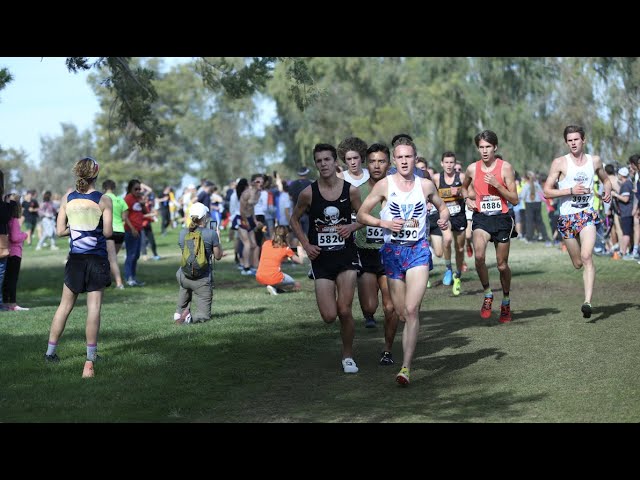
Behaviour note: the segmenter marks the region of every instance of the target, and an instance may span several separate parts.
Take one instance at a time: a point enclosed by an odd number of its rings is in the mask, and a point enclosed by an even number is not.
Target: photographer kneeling
[[[191,219],[190,227],[183,229],[180,233],[178,243],[182,251],[182,258],[181,265],[176,274],[177,279],[180,287],[176,311],[174,318],[177,324],[203,322],[209,320],[211,316],[213,273],[211,257],[219,260],[224,256],[217,231],[207,227],[209,210],[204,204],[197,202],[189,208],[189,215]]]

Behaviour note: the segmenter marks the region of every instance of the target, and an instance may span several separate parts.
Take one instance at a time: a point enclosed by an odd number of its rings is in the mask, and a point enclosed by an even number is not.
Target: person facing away
[[[176,273],[176,277],[180,287],[174,320],[177,324],[205,322],[211,318],[213,275],[212,256],[217,260],[222,259],[223,253],[218,234],[215,230],[208,228],[209,208],[197,201],[189,208],[189,214],[191,219],[190,226],[182,229],[179,235],[178,244],[182,252],[188,247],[186,238],[188,233],[199,231],[204,244],[207,266],[195,277],[187,276],[181,266]],[[193,248],[197,247],[194,243]]]
[[[510,239],[516,236],[514,219],[509,213],[508,201],[516,206],[519,201],[516,189],[514,169],[509,162],[494,157],[498,146],[498,138],[496,133],[488,129],[475,136],[474,141],[482,159],[470,164],[467,168],[462,188],[463,196],[467,206],[473,210],[472,220],[473,240],[476,269],[484,291],[484,298],[480,313],[481,318],[486,319],[490,318],[493,299],[493,293],[490,287],[488,268],[486,264],[486,252],[489,241],[494,243],[497,263],[503,294],[499,323],[509,323],[512,319],[509,294],[511,282],[511,270],[508,263],[510,247]]]
[[[358,189],[335,174],[338,165],[336,148],[331,144],[319,143],[313,149],[314,161],[320,177],[301,192],[290,219],[290,224],[311,262],[311,272],[314,282],[317,303],[324,323],[331,324],[339,317],[342,342],[342,366],[344,373],[358,373],[358,368],[353,357],[353,342],[355,334],[355,327],[352,312],[352,304],[355,292],[357,270],[360,264],[352,234],[358,226],[351,221],[351,212],[359,209],[361,203]],[[308,211],[309,221],[308,236],[303,229],[301,218]]]
[[[600,157],[584,153],[585,131],[582,126],[570,125],[564,128],[563,137],[570,151],[565,155],[555,158],[552,162],[547,179],[544,185],[544,195],[548,198],[560,198],[558,224],[558,230],[561,234],[574,267],[578,269],[583,267],[584,301],[580,309],[584,318],[590,318],[592,311],[591,303],[595,278],[595,269],[592,258],[596,237],[596,230],[600,220],[593,206],[594,197],[593,186],[595,174],[599,177],[604,187],[602,198],[605,202],[610,202],[612,185],[604,171]]]
[[[22,232],[19,220],[22,215],[22,208],[17,194],[10,194],[5,200],[10,206],[12,216],[8,222],[9,244],[9,256],[7,260],[5,276],[2,285],[2,307],[7,310],[12,311],[28,311],[29,308],[22,307],[17,304],[17,286],[19,275],[23,248],[23,244],[28,235],[26,232]]]
[[[427,202],[431,202],[439,211],[440,217],[437,222],[441,230],[448,229],[450,213],[446,205],[439,196],[433,181],[415,175],[416,146],[409,138],[399,138],[393,148],[393,156],[397,172],[378,181],[373,187],[357,212],[357,223],[384,229],[384,244],[381,248],[381,258],[385,271],[394,308],[404,325],[402,342],[403,348],[403,361],[401,370],[396,376],[396,383],[407,386],[410,381],[410,371],[419,333],[419,311],[428,281],[431,253],[427,239],[429,226],[427,215]],[[373,208],[381,202],[385,202],[378,219],[371,214]]]
[[[287,237],[289,230],[287,226],[279,225],[274,229],[274,239],[264,241],[256,276],[257,282],[266,286],[268,292],[272,295],[276,295],[280,293],[300,290],[300,283],[296,281],[289,275],[281,271],[281,266],[282,262],[289,258],[295,263],[302,264],[303,260],[291,249],[287,242]]]
[[[87,292],[86,340],[87,344],[86,357],[82,377],[86,378],[95,377],[94,364],[97,358],[97,343],[101,319],[100,314],[104,289],[111,284],[111,275],[105,239],[112,236],[112,200],[95,189],[96,182],[99,172],[99,163],[91,157],[86,157],[76,162],[72,170],[76,178],[76,189],[64,195],[62,199],[57,219],[57,236],[70,236],[69,244],[70,252],[65,267],[65,274],[61,300],[52,320],[47,349],[44,357],[47,362],[59,362],[56,350],[68,318],[80,293]]]
[[[114,192],[116,188],[115,182],[110,179],[106,179],[102,184],[102,192],[112,200],[112,208],[113,212],[112,219],[113,222],[112,227],[113,232],[111,237],[107,239],[107,249],[111,273],[116,282],[116,288],[124,290],[124,286],[117,258],[118,253],[123,246],[125,234],[125,224],[128,220],[128,206],[123,197],[117,196]]]

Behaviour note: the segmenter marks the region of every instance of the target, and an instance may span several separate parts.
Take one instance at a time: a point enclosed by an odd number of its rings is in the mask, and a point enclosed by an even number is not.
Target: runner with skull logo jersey
[[[357,270],[361,266],[352,235],[358,225],[351,222],[351,212],[360,208],[361,201],[358,189],[336,175],[337,164],[337,152],[334,146],[327,144],[317,144],[314,148],[314,161],[319,173],[319,178],[301,192],[290,219],[290,225],[311,261],[317,303],[323,320],[327,323],[333,323],[338,316],[341,324],[342,348],[342,365],[344,373],[356,373],[358,368],[353,358],[353,343],[355,328],[352,312],[352,304],[355,291]],[[309,215],[309,233],[307,237],[301,226],[300,217],[307,211]]]

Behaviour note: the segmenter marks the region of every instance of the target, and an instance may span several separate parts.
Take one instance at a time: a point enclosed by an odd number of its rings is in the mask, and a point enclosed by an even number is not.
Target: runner
[[[316,144],[313,151],[315,164],[319,173],[319,178],[300,192],[289,223],[311,261],[311,273],[314,279],[316,298],[322,319],[327,323],[332,323],[339,317],[341,325],[342,349],[342,365],[344,373],[358,373],[358,368],[353,356],[353,344],[355,328],[352,312],[352,304],[355,291],[357,271],[360,267],[357,251],[352,235],[357,225],[351,222],[351,212],[360,208],[361,203],[358,189],[335,175],[338,164],[336,148],[328,144]],[[304,232],[300,220],[305,211],[309,213],[309,233]]]
[[[450,219],[449,228],[451,233],[442,238],[446,271],[442,283],[447,286],[453,283],[452,292],[455,297],[461,293],[461,275],[463,271],[465,240],[465,233],[467,225],[465,210],[465,202],[462,196],[461,186],[464,180],[464,174],[456,172],[456,157],[454,152],[448,150],[442,154],[441,163],[444,171],[435,174],[433,181],[438,189],[438,193],[447,206],[450,213]],[[456,273],[452,272],[451,256],[452,256],[452,243],[455,243]]]
[[[507,202],[517,205],[518,201],[513,167],[507,162],[494,157],[498,146],[498,137],[493,131],[485,130],[474,137],[475,144],[482,158],[468,166],[462,188],[462,194],[468,206],[473,209],[472,224],[476,270],[484,290],[484,299],[480,314],[483,319],[490,318],[493,299],[493,293],[490,287],[489,274],[486,262],[486,252],[488,243],[493,242],[495,246],[497,266],[500,273],[500,278],[503,294],[499,323],[509,323],[512,319],[509,296],[511,280],[511,272],[508,262],[511,238],[516,236],[514,220],[508,212]],[[469,196],[469,185],[473,185],[473,196]]]
[[[357,218],[358,223],[384,229],[384,244],[381,250],[381,256],[384,266],[395,311],[405,323],[402,340],[403,346],[403,365],[395,380],[402,385],[408,385],[410,381],[410,371],[419,332],[419,309],[425,292],[429,274],[429,265],[431,254],[427,240],[428,233],[427,212],[426,205],[428,201],[434,204],[440,213],[439,226],[443,231],[448,228],[449,212],[445,204],[440,198],[432,181],[418,177],[414,173],[416,154],[415,144],[407,138],[401,138],[394,143],[393,152],[397,172],[382,179],[376,183],[358,211]],[[387,202],[380,212],[380,218],[375,217],[370,213],[380,202]]]
[[[382,299],[384,315],[384,324],[385,346],[379,361],[380,365],[390,365],[394,363],[392,356],[392,348],[398,325],[398,316],[395,312],[389,291],[385,270],[380,257],[380,248],[384,242],[383,229],[379,227],[367,226],[356,231],[356,244],[362,267],[358,277],[358,295],[362,311],[365,318],[365,327],[371,328],[376,326],[374,315],[378,307],[378,290],[382,295]],[[367,164],[370,179],[359,187],[361,198],[366,198],[369,193],[376,183],[386,176],[390,163],[390,153],[388,148],[385,144],[373,143],[366,152]],[[381,205],[377,203],[371,211],[372,215],[379,217]]]
[[[603,169],[602,162],[599,156],[584,153],[585,129],[580,126],[570,125],[564,128],[564,140],[570,150],[568,154],[554,159],[544,186],[544,195],[548,198],[560,197],[558,230],[561,234],[574,267],[579,270],[583,265],[584,302],[580,308],[584,318],[590,318],[592,311],[591,303],[595,278],[595,269],[592,258],[596,237],[596,228],[600,221],[598,214],[593,208],[594,194],[593,185],[595,175],[599,177],[605,187],[602,197],[605,203],[611,200],[612,184]]]

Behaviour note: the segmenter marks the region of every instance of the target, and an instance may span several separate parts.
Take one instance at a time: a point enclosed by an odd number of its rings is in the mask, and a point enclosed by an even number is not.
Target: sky
[[[64,57],[0,57],[0,68],[8,68],[14,78],[0,93],[0,146],[5,150],[9,148],[22,149],[27,152],[29,161],[40,164],[40,136],[56,137],[62,134],[61,122],[75,124],[79,132],[92,129],[93,121],[99,110],[98,100],[87,82],[87,78],[91,70],[76,73],[72,73],[67,70]],[[260,134],[264,125],[272,122],[275,117],[275,104],[271,102],[261,102],[261,117],[257,126],[257,133]],[[164,57],[165,65],[170,66],[191,59],[188,57]]]
[[[62,134],[61,123],[71,123],[77,126],[79,132],[92,128],[93,121],[99,110],[98,100],[86,81],[90,71],[75,74],[68,71],[65,64],[65,57],[0,57],[0,68],[7,68],[15,78],[0,93],[0,146],[5,150],[9,148],[22,149],[27,152],[29,160],[37,164],[40,162],[40,136],[56,137]]]

